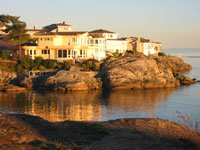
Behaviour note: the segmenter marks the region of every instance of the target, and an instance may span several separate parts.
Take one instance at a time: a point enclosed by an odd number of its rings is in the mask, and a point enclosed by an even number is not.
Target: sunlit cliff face
[[[144,112],[149,110],[154,111],[158,102],[163,100],[167,100],[167,97],[171,95],[174,89],[154,89],[150,90],[144,90],[122,91],[110,92],[94,91],[90,92],[86,91],[69,93],[60,93],[50,92],[38,93],[30,91],[23,93],[14,94],[6,93],[0,93],[0,107],[1,111],[10,112],[10,111],[28,114],[38,116],[50,121],[63,121],[67,120],[78,121],[100,121],[106,115],[111,115],[106,111],[113,111],[121,109],[125,112],[137,112],[142,111]]]

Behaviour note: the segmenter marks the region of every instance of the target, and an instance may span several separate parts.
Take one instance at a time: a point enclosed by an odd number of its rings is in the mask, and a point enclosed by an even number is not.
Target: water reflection
[[[157,103],[164,100],[168,100],[168,98],[172,93],[176,89],[154,89],[150,90],[145,90],[123,91],[110,92],[102,91],[95,91],[89,92],[85,91],[81,92],[66,93],[46,92],[40,93],[31,91],[27,91],[23,93],[4,93],[0,92],[0,111],[9,112],[14,112],[25,113],[38,116],[50,121],[62,121],[66,120],[83,121],[98,121],[103,120],[104,117],[108,117],[112,120],[112,115],[107,112],[111,111],[114,113],[118,113],[118,111],[123,111],[123,113],[134,112],[145,112],[150,110],[154,110],[158,106]]]

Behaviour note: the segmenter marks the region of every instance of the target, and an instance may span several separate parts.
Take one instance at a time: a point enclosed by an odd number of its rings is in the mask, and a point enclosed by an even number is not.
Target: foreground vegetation
[[[143,149],[153,150],[156,149],[186,149],[190,149],[194,150],[199,148],[200,140],[200,135],[196,131],[192,131],[177,124],[166,120],[160,119],[120,119],[115,121],[101,122],[75,122],[71,121],[59,122],[54,122],[56,123],[46,121],[40,118],[27,115],[16,115],[0,114],[0,149],[5,150],[76,150],[82,149],[89,150],[111,150]]]

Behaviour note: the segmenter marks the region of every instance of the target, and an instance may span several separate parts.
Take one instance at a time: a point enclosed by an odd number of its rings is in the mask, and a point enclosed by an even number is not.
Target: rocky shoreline
[[[49,122],[38,117],[28,115],[20,114],[6,114],[0,113],[0,149],[5,150],[17,150],[21,149],[32,150],[42,149],[51,150],[51,149],[58,150],[75,150],[79,149],[100,150],[117,150],[124,149],[122,150],[135,149],[146,149],[150,150],[159,149],[165,150],[172,149],[179,149],[184,150],[192,149],[194,150],[199,148],[200,144],[200,135],[197,131],[192,131],[177,124],[173,122],[161,119],[148,118],[126,119],[121,119],[113,121],[101,122],[76,122],[72,121],[56,122]]]
[[[30,89],[31,88],[50,90],[59,91],[69,91],[92,90],[102,89],[120,90],[124,89],[128,90],[139,89],[162,88],[171,88],[178,87],[182,85],[188,85],[193,84],[199,81],[196,79],[191,79],[183,75],[183,73],[192,69],[191,65],[184,63],[183,59],[181,58],[170,56],[148,57],[140,57],[121,57],[120,58],[114,57],[107,58],[101,65],[101,69],[99,72],[89,71],[83,71],[73,70],[69,71],[65,70],[58,71],[56,75],[45,78],[46,77],[30,78],[23,76],[14,79],[12,78],[11,84]],[[6,87],[2,88],[6,90]]]

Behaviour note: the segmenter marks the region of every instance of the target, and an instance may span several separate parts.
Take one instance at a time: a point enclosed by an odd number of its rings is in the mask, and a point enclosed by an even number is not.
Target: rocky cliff
[[[98,72],[86,72],[73,70],[69,71],[63,70],[59,71],[56,75],[46,78],[35,78],[31,79],[26,77],[24,77],[19,81],[18,85],[23,86],[27,88],[34,86],[41,87],[47,89],[62,91],[89,90],[92,90],[104,88],[107,89],[137,89],[160,88],[173,88],[181,85],[187,85],[192,84],[197,82],[197,80],[193,80],[189,78],[182,75],[183,72],[188,71],[192,68],[191,65],[185,63],[181,58],[168,56],[162,57],[130,57],[124,56],[119,58],[111,57],[105,60],[101,66],[101,70]]]
[[[17,77],[16,73],[12,72],[10,72],[0,69],[0,82],[3,83],[8,83],[12,80]]]
[[[71,71],[67,71],[63,70],[61,71],[60,71],[54,76],[47,78],[43,85],[47,88],[50,89],[65,91],[83,90],[88,90],[101,89],[102,85],[101,79],[97,77],[96,78],[97,72],[89,72]]]
[[[102,64],[102,68],[100,73],[99,73],[102,78],[104,88],[119,89],[134,89],[161,88],[166,88],[180,86],[181,80],[182,79],[186,79],[186,78],[178,78],[182,72],[190,70],[192,67],[184,62],[181,58],[173,57],[152,57],[136,58],[128,57],[116,58],[112,57],[108,59]],[[196,82],[188,78],[187,79],[190,84]]]

